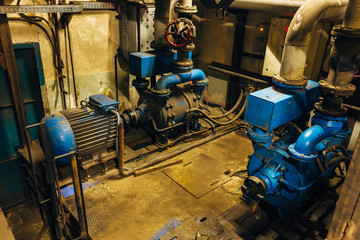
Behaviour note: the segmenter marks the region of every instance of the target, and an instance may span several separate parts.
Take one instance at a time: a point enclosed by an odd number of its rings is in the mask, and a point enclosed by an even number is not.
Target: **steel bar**
[[[168,163],[158,166],[151,167],[141,170],[135,171],[134,174],[136,177],[141,175],[145,174],[161,169],[177,164],[183,162],[183,159],[177,159],[179,160],[172,161]]]
[[[53,158],[55,160],[68,156],[72,155],[76,153],[75,151],[70,151],[72,152],[68,152],[68,153],[56,156]]]
[[[36,176],[36,172],[35,168],[36,168],[32,157],[31,148],[31,143],[32,145],[31,138],[29,128],[26,128],[25,126],[24,130],[26,134],[26,145],[28,152],[28,157],[29,157],[31,173],[34,184],[36,200],[38,205],[39,209],[43,224],[45,227],[45,221],[43,209],[40,203],[41,202],[39,190],[38,188],[39,186],[38,180]]]
[[[240,77],[253,82],[269,85],[270,83],[266,81],[249,76],[242,74],[238,73],[223,69],[213,66],[209,66],[208,68],[212,70],[213,70],[224,73],[225,74],[232,75],[230,76]]]
[[[45,157],[46,167],[47,172],[48,176],[51,199],[52,206],[56,221],[55,220],[56,232],[56,237],[60,239],[64,239],[64,234],[65,226],[63,221],[59,221],[62,219],[62,207],[59,202],[59,198],[56,185],[57,184],[55,170],[56,167],[55,163],[55,159],[53,159],[50,140],[46,129],[45,122],[39,126],[41,144],[43,145],[43,149]]]
[[[86,10],[114,10],[116,8],[114,4],[111,2],[99,2],[81,1],[72,1],[69,3],[79,3],[83,5],[83,9]]]
[[[21,13],[75,13],[83,11],[85,5],[81,4],[75,4],[77,3],[66,5],[22,5],[24,6],[18,5],[9,5],[5,6],[4,3],[1,3],[0,10],[0,14]]]
[[[80,229],[80,235],[83,236],[88,234],[87,223],[86,217],[85,204],[83,195],[83,191],[81,181],[81,177],[80,177],[78,165],[76,155],[74,154],[70,157],[71,161],[72,176],[73,180],[75,197],[77,210],[78,218]]]
[[[30,129],[31,128],[40,126],[40,125],[44,123],[41,122],[39,123],[38,123],[26,126],[26,129]]]
[[[355,106],[346,104],[343,104],[343,106],[349,109],[360,112],[360,107]]]

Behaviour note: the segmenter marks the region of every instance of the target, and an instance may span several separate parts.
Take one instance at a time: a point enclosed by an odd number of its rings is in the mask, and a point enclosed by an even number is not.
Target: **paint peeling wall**
[[[76,89],[79,101],[87,99],[89,95],[103,93],[111,97],[115,97],[115,81],[114,56],[119,46],[119,22],[114,17],[118,14],[114,11],[94,11],[84,11],[78,14],[74,14],[71,19],[69,25],[73,55],[76,84]],[[43,32],[38,27],[29,24],[25,22],[11,21],[10,26],[12,37],[14,43],[39,42],[44,72],[47,94],[43,94],[45,106],[47,101],[51,112],[62,110],[58,80],[56,76],[56,72],[53,63],[53,55],[50,43]],[[65,50],[64,31],[60,29],[60,41],[61,55],[65,67],[63,71],[64,75],[67,75],[66,66],[66,60],[68,56],[68,63],[70,79],[69,80],[70,86],[67,85],[68,79],[64,79],[66,91],[70,88],[71,95],[67,97],[68,106],[74,107],[74,95],[70,61],[69,57]],[[120,86],[124,82],[128,83],[128,74],[118,69]],[[46,3],[40,1],[22,0],[20,5],[37,5]],[[126,97],[122,96],[120,99],[128,106],[129,104]],[[6,1],[5,4],[15,5],[17,1]],[[35,14],[37,15],[48,19],[48,14]],[[16,14],[12,14],[8,17],[20,17]],[[120,89],[120,96],[125,92]]]

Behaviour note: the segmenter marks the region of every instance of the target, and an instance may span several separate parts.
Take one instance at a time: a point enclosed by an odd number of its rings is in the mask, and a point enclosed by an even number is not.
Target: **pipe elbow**
[[[310,39],[310,34],[320,19],[327,15],[329,9],[339,8],[347,4],[348,0],[307,0],[297,11],[291,22],[286,36],[279,76],[274,76],[274,81],[283,84],[291,86],[298,86],[305,87],[307,83],[307,79],[303,76],[306,65],[306,56]]]
[[[315,146],[322,140],[328,136],[329,135],[327,131],[322,127],[318,125],[315,125],[304,131],[299,137],[296,142],[294,149],[297,152],[301,154],[307,155],[311,155],[314,151]]]
[[[193,69],[191,72],[191,79],[195,85],[198,82],[206,80],[206,76],[204,72],[202,70],[198,69]]]
[[[181,81],[180,77],[176,74],[172,74],[170,75],[164,76],[158,80],[155,86],[155,89],[159,91],[161,91],[166,90],[169,86],[180,83]]]

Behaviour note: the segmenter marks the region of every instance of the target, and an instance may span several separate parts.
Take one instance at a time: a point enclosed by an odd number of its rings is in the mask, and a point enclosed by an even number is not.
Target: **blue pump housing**
[[[351,134],[346,116],[335,117],[324,115],[315,111],[311,121],[312,127],[307,127],[305,118],[313,107],[319,96],[318,84],[310,80],[307,87],[304,91],[293,93],[278,92],[273,86],[250,94],[244,120],[254,126],[248,130],[248,136],[254,147],[254,153],[249,156],[248,171],[249,176],[241,187],[245,197],[257,201],[263,200],[278,208],[280,212],[292,215],[300,212],[304,204],[313,195],[316,188],[323,180],[334,176],[334,171],[338,164],[328,165],[329,160],[339,153],[335,151],[321,159],[318,154],[330,146],[339,144]],[[272,130],[283,125],[285,130],[275,138]],[[303,130],[301,134],[293,125],[287,125],[290,120]]]
[[[244,120],[250,124],[267,131],[270,131],[291,121],[302,116],[312,110],[314,103],[318,101],[320,93],[318,83],[313,81],[308,81],[307,87],[299,92],[293,93],[280,92],[275,87],[269,87],[249,94],[248,98]]]

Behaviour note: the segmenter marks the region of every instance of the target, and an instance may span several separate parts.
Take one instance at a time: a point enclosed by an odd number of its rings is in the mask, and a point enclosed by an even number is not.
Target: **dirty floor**
[[[186,221],[194,216],[202,215],[215,218],[240,201],[241,194],[239,188],[243,181],[242,174],[230,176],[238,170],[246,169],[249,154],[253,151],[251,143],[242,131],[238,130],[221,137],[166,161],[167,162],[178,159],[183,159],[182,163],[163,169],[136,177],[120,178],[117,169],[110,170],[105,175],[93,177],[87,181],[91,185],[97,185],[84,191],[85,202],[90,235],[92,239],[143,240],[148,239],[167,223],[174,218]],[[7,220],[17,240],[49,239],[49,233],[43,229],[40,216],[36,206],[26,203],[6,213]],[[193,166],[192,173],[185,178],[180,174],[175,174],[184,167]],[[66,199],[67,205],[76,213],[73,196]],[[216,177],[217,172],[222,172],[227,172],[227,176]]]
[[[94,239],[115,239],[126,240],[149,239],[158,230],[175,217],[185,220],[197,215],[211,216],[215,218],[240,201],[240,193],[239,188],[243,181],[241,177],[232,176],[222,182],[214,176],[212,187],[197,195],[185,190],[184,185],[191,185],[196,188],[196,184],[203,184],[202,179],[189,179],[172,179],[165,174],[169,169],[176,168],[201,160],[204,164],[203,168],[211,174],[211,167],[207,166],[203,158],[209,157],[209,162],[219,161],[213,168],[224,167],[228,170],[234,171],[246,169],[248,156],[253,150],[251,143],[241,131],[235,131],[175,157],[171,160],[183,159],[183,163],[164,169],[136,177],[121,178],[116,169],[110,170],[103,176],[94,177],[88,181],[99,182],[96,186],[84,191],[85,202],[90,236]],[[76,212],[73,196],[66,199],[67,204]],[[198,164],[196,168],[202,168]]]

